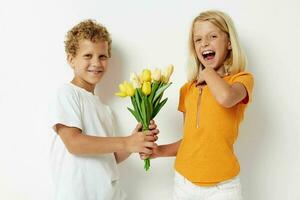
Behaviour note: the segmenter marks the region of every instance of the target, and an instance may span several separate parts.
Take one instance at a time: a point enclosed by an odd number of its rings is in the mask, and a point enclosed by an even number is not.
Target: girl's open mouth
[[[203,55],[204,60],[212,60],[215,56],[215,52],[211,50],[207,50],[202,52],[202,57]]]

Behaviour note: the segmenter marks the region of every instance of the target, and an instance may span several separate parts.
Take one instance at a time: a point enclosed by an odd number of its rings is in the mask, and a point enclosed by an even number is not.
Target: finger
[[[150,131],[153,135],[158,135],[159,133],[159,129],[155,129]]]
[[[153,151],[151,149],[147,148],[143,148],[142,152],[146,154],[147,155],[151,155]]]
[[[138,123],[135,128],[134,131],[134,132],[138,132],[142,127],[142,124],[140,123]]]
[[[149,130],[141,132],[145,135],[153,135],[152,130],[151,131]]]
[[[144,145],[146,147],[151,148],[155,146],[155,143],[153,142],[145,142]]]
[[[155,141],[155,137],[153,136],[146,136],[145,139],[147,141],[154,142]]]
[[[157,125],[155,124],[150,124],[149,127],[150,130],[156,129],[157,127]]]
[[[144,160],[150,157],[148,156],[150,155],[144,155],[139,157],[143,160]]]

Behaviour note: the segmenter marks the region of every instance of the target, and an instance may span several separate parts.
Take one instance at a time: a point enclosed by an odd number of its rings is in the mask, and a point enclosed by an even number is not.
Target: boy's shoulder
[[[74,86],[70,83],[67,83],[60,85],[57,90],[57,94],[56,92],[57,97],[62,98],[73,98],[78,97],[78,92]]]

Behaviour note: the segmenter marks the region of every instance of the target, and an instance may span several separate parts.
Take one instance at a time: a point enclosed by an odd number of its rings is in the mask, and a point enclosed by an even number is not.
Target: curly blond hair
[[[65,45],[65,52],[69,55],[76,56],[77,52],[79,48],[79,42],[84,39],[90,40],[90,41],[94,42],[103,41],[107,41],[108,43],[108,52],[109,58],[111,55],[111,45],[112,41],[110,37],[110,35],[106,28],[102,25],[91,19],[89,19],[81,22],[68,31],[66,36],[66,40],[64,41]]]

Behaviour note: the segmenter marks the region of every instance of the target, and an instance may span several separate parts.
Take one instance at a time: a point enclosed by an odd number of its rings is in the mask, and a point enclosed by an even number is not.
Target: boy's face
[[[72,82],[73,83],[89,91],[93,92],[95,86],[101,79],[103,75],[107,68],[109,56],[108,51],[108,41],[101,41],[93,42],[89,40],[84,39],[84,40],[79,41],[79,47],[76,56],[68,55],[68,61],[70,65],[74,71],[74,78]]]

